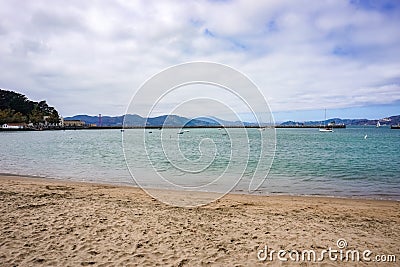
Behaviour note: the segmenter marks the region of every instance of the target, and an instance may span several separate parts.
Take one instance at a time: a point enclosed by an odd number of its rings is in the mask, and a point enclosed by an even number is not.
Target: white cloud
[[[373,104],[383,104],[399,101],[400,67],[400,7],[395,1],[393,9],[371,8],[351,4],[346,1],[211,1],[64,1],[43,1],[27,1],[23,6],[11,1],[0,1],[0,87],[19,91],[36,100],[46,99],[65,115],[80,113],[96,114],[101,113],[114,115],[123,113],[133,92],[150,76],[171,65],[194,60],[214,61],[233,66],[253,79],[267,97],[273,110],[277,111],[358,106]]]

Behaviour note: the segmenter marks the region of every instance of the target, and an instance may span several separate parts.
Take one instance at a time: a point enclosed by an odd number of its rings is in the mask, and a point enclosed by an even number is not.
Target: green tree
[[[50,123],[56,124],[60,123],[60,118],[58,113],[54,108],[53,110],[49,116],[51,116],[46,120]]]
[[[23,113],[17,112],[13,114],[10,122],[18,123],[22,123],[27,121],[27,117],[22,114]]]
[[[2,124],[6,123],[11,122],[12,116],[13,118],[13,112],[10,108],[6,109],[0,110],[0,124]]]
[[[7,109],[11,109],[17,112],[21,112],[24,116],[32,111],[34,102],[30,101],[27,97],[21,94],[15,92],[3,90],[0,89],[0,109],[2,110]]]
[[[36,124],[43,122],[43,117],[44,115],[37,107],[36,105],[35,107],[29,115],[29,120],[31,123]]]
[[[39,102],[35,102],[30,100],[24,95],[11,91],[4,90],[0,89],[0,123],[15,122],[31,122],[37,124],[44,121],[43,116],[49,116],[47,121],[50,123],[59,123],[60,119],[59,115],[55,108],[48,105],[45,100]]]

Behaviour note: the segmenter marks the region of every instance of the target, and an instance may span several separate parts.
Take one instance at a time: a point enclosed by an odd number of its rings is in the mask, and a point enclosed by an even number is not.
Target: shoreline
[[[195,194],[198,193],[222,194],[221,192],[208,191],[210,192],[191,190],[185,190],[179,191],[170,189],[154,188],[146,188],[144,189],[137,185],[128,183],[117,183],[97,181],[86,180],[84,181],[80,180],[68,179],[57,177],[46,177],[40,176],[19,174],[7,173],[0,173],[0,178],[9,176],[24,179],[35,179],[47,181],[55,181],[71,183],[78,183],[96,185],[107,185],[111,186],[120,187],[135,188],[143,191],[150,190],[156,190],[170,192],[190,192]],[[255,197],[272,197],[276,196],[293,197],[325,198],[357,200],[368,200],[387,201],[400,202],[400,198],[396,199],[374,196],[346,196],[314,194],[314,195],[307,194],[273,193],[265,193],[257,191],[253,193],[247,193],[242,190],[240,191],[232,191],[222,195],[239,195]]]
[[[65,127],[37,128],[31,128],[9,129],[4,129],[0,128],[0,130],[5,132],[10,131],[49,131],[82,130],[94,130],[115,129],[119,130],[132,129],[169,129],[209,129],[232,128],[236,128],[240,129],[244,128],[251,129],[260,129],[264,128],[275,129],[287,128],[292,129],[297,129],[320,128],[326,128],[322,125],[266,125],[226,125],[200,126],[190,126],[186,125],[176,126],[165,126],[161,125],[145,126],[122,126],[87,126]],[[347,125],[341,124],[328,126],[331,128],[338,128],[345,129]]]
[[[260,261],[256,254],[265,247],[276,250],[313,249],[319,252],[330,247],[335,249],[337,240],[346,239],[349,249],[370,250],[375,254],[396,255],[398,263],[400,255],[400,203],[396,201],[294,196],[268,196],[229,194],[205,206],[190,208],[172,207],[153,199],[139,188],[133,187],[38,178],[0,175],[0,261],[6,266],[44,266],[88,265],[101,266],[116,265],[149,266],[160,265],[167,266],[232,265],[243,266],[266,265],[270,261]],[[348,266],[349,262],[334,262],[324,258],[323,266]],[[395,266],[395,263],[380,264],[362,261],[356,266]],[[302,266],[320,266],[314,262],[302,262]],[[284,266],[299,266],[299,262],[289,262]],[[283,264],[275,258],[272,266]]]
[[[50,178],[31,175],[20,175],[16,174],[0,173],[0,182],[6,180],[12,180],[24,182],[36,182],[42,184],[64,184],[74,186],[79,186],[108,187],[114,189],[119,189],[132,190],[136,192],[141,192],[155,201],[162,202],[148,194],[146,190],[138,186],[126,184],[116,184],[103,182],[89,181],[83,181],[69,180],[54,178]],[[337,200],[361,202],[391,202],[400,204],[400,200],[353,197],[320,195],[313,195],[281,194],[248,194],[241,192],[229,192],[212,202],[208,204],[197,207],[187,207],[187,209],[206,207],[226,197],[233,197],[248,198],[251,200],[261,200],[265,198],[294,199],[312,199],[324,201],[331,200]],[[179,191],[178,190],[154,188],[145,188],[148,190],[153,190],[168,193],[172,193],[211,194],[221,194],[217,192],[209,192],[185,190]],[[175,207],[178,208],[186,208],[184,207]],[[171,205],[163,203],[165,205]]]

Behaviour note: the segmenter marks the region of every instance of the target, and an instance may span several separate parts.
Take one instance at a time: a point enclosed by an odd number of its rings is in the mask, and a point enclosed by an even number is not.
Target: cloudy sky
[[[124,113],[134,92],[151,76],[172,65],[193,61],[212,61],[228,65],[242,72],[255,82],[267,99],[277,120],[296,119],[321,119],[324,108],[328,109],[328,116],[376,118],[400,113],[400,1],[286,1],[282,0],[254,1],[249,0],[237,1],[18,1],[0,0],[0,88],[21,92],[34,100],[45,99],[65,117],[76,114],[105,115],[119,115]],[[202,114],[203,108],[198,115],[218,115],[218,110],[210,111],[214,114]]]

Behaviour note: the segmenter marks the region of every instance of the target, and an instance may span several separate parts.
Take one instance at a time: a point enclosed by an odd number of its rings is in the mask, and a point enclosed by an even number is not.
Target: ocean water
[[[123,143],[121,130],[84,130],[29,132],[0,132],[0,173],[27,175],[59,179],[137,185],[131,174],[140,179],[140,184],[149,187],[164,187],[160,182],[160,177],[168,182],[193,190],[221,192],[236,184],[232,191],[246,194],[251,177],[259,175],[263,182],[254,193],[263,194],[321,195],[326,196],[353,197],[400,200],[400,131],[384,127],[349,127],[345,129],[335,129],[334,133],[321,133],[316,129],[276,129],[276,152],[272,153],[275,145],[273,141],[262,144],[262,138],[273,139],[268,134],[260,139],[260,132],[256,129],[233,129],[229,131],[214,129],[191,129],[181,135],[177,134],[178,129],[149,130],[125,130]],[[146,144],[144,151],[141,144]],[[126,155],[126,161],[123,150],[123,145]]]

